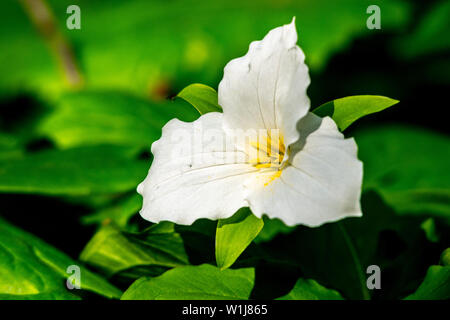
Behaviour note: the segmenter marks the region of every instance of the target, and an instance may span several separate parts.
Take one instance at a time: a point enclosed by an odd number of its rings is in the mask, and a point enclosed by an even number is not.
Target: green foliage
[[[225,269],[231,266],[239,256],[260,232],[264,225],[263,219],[256,218],[248,208],[243,208],[230,218],[219,220],[217,225],[215,249],[217,266],[221,269]]]
[[[204,264],[197,266],[192,266],[178,267],[168,271],[160,276],[155,278],[142,278],[133,283],[123,295],[121,299],[128,300],[214,300],[241,300],[248,299],[254,284],[255,273],[253,268],[221,270],[211,265]]]
[[[424,280],[417,290],[406,298],[408,300],[450,300],[450,266],[439,266],[435,265],[430,267],[427,272],[426,276]]]
[[[218,104],[218,99],[217,92],[212,88],[208,86],[201,84],[191,84],[182,90],[177,96],[183,99],[189,103],[196,108],[198,112],[202,115],[206,113],[213,112],[222,112],[222,108]]]
[[[185,121],[195,120],[196,116],[194,112],[179,103],[150,103],[143,99],[120,93],[108,92],[79,92],[65,94],[57,100],[55,109],[45,118],[39,126],[39,132],[55,141],[57,145],[66,148],[84,145],[109,144],[127,145],[147,148],[160,137],[163,125],[173,118],[178,118]]]
[[[102,2],[83,0],[76,2],[82,9],[82,32],[73,31],[65,29],[66,9],[72,2],[65,0],[50,0],[49,4],[53,11],[62,34],[73,47],[74,54],[87,87],[95,89],[110,88],[132,92],[142,96],[153,95],[162,88],[188,83],[193,79],[206,83],[218,83],[224,66],[228,61],[243,54],[251,41],[262,38],[270,29],[289,22],[296,15],[300,42],[307,55],[309,65],[314,71],[323,68],[331,55],[342,50],[356,37],[371,31],[364,27],[364,14],[368,5],[373,4],[368,0],[345,0],[338,3],[331,3],[327,0],[283,2],[282,3],[264,0],[237,1],[222,0],[205,3],[193,0],[161,1],[134,0],[105,6]],[[3,2],[0,15],[0,55],[0,73],[9,75],[0,79],[0,92],[23,89],[51,93],[59,92],[68,86],[62,80],[62,71],[24,13],[18,1],[8,0]],[[409,21],[409,5],[399,0],[383,2],[383,31],[400,29]],[[189,15],[184,14],[189,9]]]
[[[255,243],[266,242],[271,240],[279,233],[288,233],[296,229],[294,228],[296,227],[291,227],[287,226],[279,219],[270,219],[266,216],[264,216],[263,219],[264,224],[263,228],[256,238],[255,239]]]
[[[343,300],[343,298],[337,291],[328,289],[322,286],[314,280],[309,279],[307,280],[303,279],[299,279],[296,283],[293,289],[286,295],[277,299],[280,300]]]
[[[140,268],[140,270],[145,270],[145,274],[158,274],[170,268],[183,265],[188,264],[188,258],[184,248],[183,241],[179,234],[175,232],[173,223],[164,222],[152,226],[145,231],[138,234],[122,232],[112,224],[103,225],[86,246],[80,256],[80,260],[100,270],[108,276],[133,268]]]
[[[54,150],[44,151],[11,161],[2,161],[0,165],[0,192],[33,193],[55,195],[86,195],[123,192],[136,188],[137,184],[142,181],[149,166],[147,162],[137,160],[133,160],[135,151],[129,148],[112,146],[94,146],[70,149],[63,151]]]
[[[398,54],[409,59],[440,52],[450,49],[450,40],[447,33],[450,31],[450,25],[448,22],[448,18],[450,14],[450,3],[447,1],[438,1],[427,11],[422,19],[416,24],[413,32],[403,37],[394,43],[394,47],[396,47]]]
[[[0,218],[0,299],[81,299],[76,289],[71,291],[66,289],[62,281],[71,275],[65,272],[69,266],[75,265],[79,266],[81,271],[80,275],[81,289],[86,290],[110,298],[120,298],[121,292],[102,278],[87,269],[61,252],[30,234],[20,230]]]
[[[450,172],[448,168],[448,162],[450,158],[450,143],[447,137],[416,128],[398,126],[391,126],[374,128],[355,133],[355,138],[359,148],[359,158],[364,162],[364,189],[375,189],[381,194],[385,201],[400,213],[411,213],[420,214],[426,213],[440,216],[448,221],[450,217]]]
[[[134,193],[119,201],[115,201],[111,204],[102,208],[95,212],[91,214],[82,217],[82,222],[86,224],[98,224],[103,222],[112,220],[116,225],[122,228],[125,228],[129,219],[141,209],[142,205],[142,196],[136,193]]]
[[[447,83],[450,66],[445,56],[449,48],[448,25],[449,2],[440,1],[419,12],[417,24],[410,20],[410,4],[400,0],[382,1],[382,35],[365,27],[366,9],[372,2],[368,0],[316,1],[223,0],[203,3],[193,0],[155,1],[113,1],[107,6],[102,2],[83,0],[76,2],[82,9],[82,30],[69,30],[65,27],[67,0],[47,0],[56,22],[44,33],[27,17],[19,1],[7,0],[0,4],[0,123],[0,215],[6,219],[0,218],[0,299],[79,299],[83,298],[134,299],[350,299],[450,299],[450,252],[447,248],[450,223],[450,148],[448,136],[413,127],[380,124],[353,132],[359,149],[358,155],[364,164],[363,217],[347,219],[315,228],[287,227],[281,220],[257,219],[247,208],[220,222],[200,220],[189,226],[180,226],[165,222],[150,225],[138,215],[143,198],[134,191],[146,174],[151,163],[150,145],[161,136],[161,129],[172,117],[191,122],[207,112],[221,112],[215,89],[229,60],[244,55],[250,42],[262,38],[271,28],[290,22],[295,15],[299,40],[313,77],[324,79],[328,75],[323,71],[335,53],[342,53],[352,43],[369,40],[384,41],[386,34],[394,34],[395,67],[388,65],[381,81],[412,66],[416,78],[425,75],[438,84]],[[382,96],[358,95],[333,100],[313,110],[318,116],[331,116],[342,131],[360,118],[392,106],[399,101]],[[61,251],[7,222],[8,218],[25,229],[41,234],[44,223],[55,229],[74,228],[75,239],[63,238],[56,244]],[[84,81],[78,86],[68,83],[61,57],[51,42],[61,35],[73,56],[73,63]],[[365,83],[356,89],[349,81],[348,92],[371,92],[402,97],[401,88],[412,88],[401,83],[391,91]],[[366,268],[374,263],[382,269],[382,290],[368,291]],[[69,265],[81,266],[81,290],[67,290],[65,284]],[[17,210],[15,200],[31,203],[29,210]],[[390,113],[404,112],[408,119],[414,112],[406,105]],[[312,83],[310,92],[321,91],[323,83]],[[42,222],[30,227],[33,218],[42,215]],[[77,254],[83,246],[79,262],[69,257]],[[333,87],[323,91],[344,95]],[[421,59],[426,61],[424,74],[420,69]],[[47,211],[59,212],[48,220]],[[186,86],[193,81],[208,83],[211,87],[198,83]],[[45,203],[46,207],[31,207],[36,203]],[[177,92],[176,99],[166,100]],[[408,96],[415,93],[404,89]]]
[[[381,96],[361,95],[363,96],[351,96],[334,100],[326,103],[313,110],[315,114],[321,117],[330,116],[336,123],[339,129],[343,131],[355,121],[364,116],[381,111],[399,102],[400,101]]]
[[[340,222],[327,224],[317,228],[297,227],[294,231],[284,235],[280,234],[269,243],[264,243],[266,255],[265,259],[281,261],[301,268],[303,278],[313,279],[328,288],[338,290],[346,299],[369,299],[374,292],[367,289],[366,282],[367,277],[366,270],[368,266],[375,263],[379,265],[384,274],[389,274],[397,279],[394,284],[383,284],[383,298],[389,298],[398,297],[414,290],[416,286],[415,279],[422,268],[428,265],[419,257],[430,249],[430,245],[424,241],[425,237],[420,226],[420,220],[399,216],[374,192],[366,192],[362,198],[363,218],[350,218]],[[279,249],[288,246],[295,249],[288,252]],[[409,265],[406,271],[404,265]]]

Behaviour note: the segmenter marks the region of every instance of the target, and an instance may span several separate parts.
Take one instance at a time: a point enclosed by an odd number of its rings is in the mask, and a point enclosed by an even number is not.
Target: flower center
[[[250,163],[256,168],[261,170],[261,172],[264,176],[264,186],[269,185],[274,180],[280,176],[283,168],[282,164],[286,151],[283,136],[277,133],[272,132],[262,137],[260,136],[257,142],[251,142],[250,144],[253,148],[250,158]]]

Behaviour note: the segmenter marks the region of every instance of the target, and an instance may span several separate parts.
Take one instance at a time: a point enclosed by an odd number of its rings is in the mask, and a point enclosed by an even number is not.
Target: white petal
[[[344,139],[333,120],[328,117],[322,119],[310,113],[299,122],[300,140],[292,147],[294,155],[290,157],[290,165],[283,170],[280,176],[265,186],[261,183],[249,197],[250,207],[255,215],[259,217],[265,214],[272,218],[278,218],[288,225],[302,224],[313,227],[328,222],[336,221],[349,216],[361,216],[360,199],[362,180],[362,164],[357,158],[357,146],[353,139]]]
[[[177,119],[172,120],[164,126],[161,139],[152,144],[152,151],[154,159],[147,178],[138,186],[138,191],[143,197],[143,207],[140,213],[146,219],[152,222],[166,220],[181,224],[191,224],[199,218],[217,219],[230,217],[240,208],[248,205],[244,198],[246,194],[243,185],[244,179],[257,169],[241,161],[235,161],[240,158],[238,153],[226,146],[223,129],[223,115],[219,113],[208,113],[191,123],[182,122]]]
[[[302,117],[306,115],[310,107],[310,102],[306,92],[310,80],[307,67],[304,62],[304,55],[301,49],[296,45],[297,37],[295,26],[295,19],[291,24],[273,29],[266,35],[262,41],[251,42],[248,53],[244,56],[230,61],[224,69],[224,76],[218,88],[219,104],[223,107],[225,124],[227,128],[238,129],[280,129],[286,146],[298,140],[298,132],[295,125]]]

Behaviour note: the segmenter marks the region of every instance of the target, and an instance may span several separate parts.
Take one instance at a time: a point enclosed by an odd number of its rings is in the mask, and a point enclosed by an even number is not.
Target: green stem
[[[355,265],[358,276],[360,283],[362,294],[364,300],[370,300],[371,297],[366,285],[365,276],[361,263],[355,248],[350,237],[345,229],[343,225],[338,223],[339,228],[348,247],[352,258]]]

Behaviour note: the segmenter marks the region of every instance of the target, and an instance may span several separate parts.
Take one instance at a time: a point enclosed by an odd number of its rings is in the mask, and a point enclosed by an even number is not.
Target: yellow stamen
[[[256,159],[251,159],[250,162],[255,168],[263,170],[264,176],[268,173],[272,172],[274,173],[265,178],[264,186],[269,185],[272,181],[281,176],[281,170],[282,172],[281,164],[283,159],[285,155],[285,150],[284,140],[282,135],[274,135],[273,137],[268,133],[266,139],[259,139],[262,141],[254,142],[250,142],[250,145],[256,149]]]

